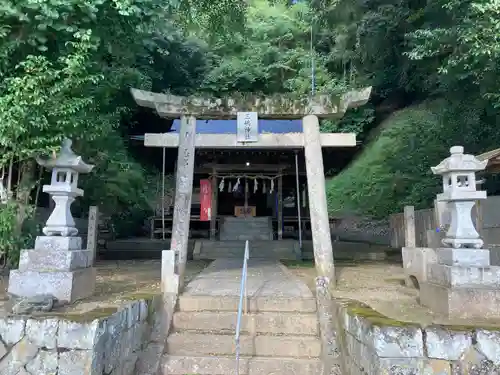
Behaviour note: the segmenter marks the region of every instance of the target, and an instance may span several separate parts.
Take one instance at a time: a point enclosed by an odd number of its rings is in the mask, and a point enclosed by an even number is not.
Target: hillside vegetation
[[[345,169],[327,182],[327,189],[329,208],[334,215],[344,212],[354,212],[379,218],[383,218],[394,212],[401,212],[404,205],[414,205],[418,208],[428,208],[441,188],[441,178],[432,174],[430,167],[436,165],[449,154],[449,147],[456,145],[463,145],[468,153],[476,154],[488,149],[500,146],[500,134],[495,122],[482,122],[481,111],[477,110],[473,103],[459,103],[443,99],[436,99],[417,104],[395,112],[373,132],[377,134],[371,139],[357,158]]]

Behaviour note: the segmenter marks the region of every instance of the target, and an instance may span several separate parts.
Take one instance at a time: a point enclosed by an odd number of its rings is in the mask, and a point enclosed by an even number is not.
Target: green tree
[[[229,25],[240,25],[245,3],[220,2],[216,8],[204,0],[195,1],[187,0],[166,2],[157,0],[15,0],[4,0],[0,10],[0,168],[3,172],[1,188],[3,205],[1,223],[16,222],[5,233],[12,233],[10,238],[3,238],[0,248],[4,248],[18,236],[29,209],[31,193],[37,182],[36,178],[34,156],[55,153],[64,137],[70,137],[76,141],[86,157],[94,158],[93,147],[104,147],[102,139],[109,138],[115,140],[107,143],[113,153],[97,159],[96,174],[101,176],[100,189],[115,192],[118,200],[124,203],[138,197],[137,191],[141,188],[140,180],[145,178],[143,169],[123,168],[134,163],[127,154],[124,143],[116,141],[117,131],[121,120],[129,114],[132,102],[129,87],[151,88],[152,82],[166,77],[160,61],[169,55],[164,43],[184,38],[182,32],[191,24],[189,15],[204,11],[213,33],[223,30]],[[177,28],[173,25],[180,20],[186,22]],[[119,168],[109,161],[114,159]],[[121,182],[117,190],[117,180]]]
[[[500,108],[500,82],[499,78],[500,68],[500,3],[496,1],[473,1],[443,0],[429,5],[426,10],[429,14],[440,14],[409,35],[413,47],[407,54],[411,59],[423,64],[433,61],[438,63],[437,70],[444,85],[455,89],[467,90],[471,89],[481,95],[495,106]]]
[[[232,91],[257,92],[266,94],[290,92],[298,96],[308,96],[311,91],[311,62],[314,57],[316,67],[315,78],[317,92],[336,94],[345,90],[341,82],[328,72],[326,65],[327,59],[325,55],[314,51],[311,56],[310,36],[312,16],[311,10],[305,1],[292,6],[288,6],[289,1],[277,1],[257,0],[251,2],[246,15],[245,29],[232,33],[230,38],[224,37],[207,38],[211,49],[211,68],[205,79],[201,89],[218,95]]]

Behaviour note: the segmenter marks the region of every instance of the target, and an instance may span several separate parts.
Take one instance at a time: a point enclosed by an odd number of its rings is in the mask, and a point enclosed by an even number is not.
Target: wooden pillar
[[[281,170],[280,171],[280,175],[278,178],[278,188],[277,192],[278,206],[278,216],[277,220],[278,226],[278,240],[282,240],[283,234],[283,188],[283,183],[282,179]]]
[[[182,116],[179,137],[178,158],[177,163],[176,186],[175,201],[173,219],[171,243],[171,248],[178,256],[178,263],[179,287],[182,288],[184,279],[185,270],[187,259],[189,231],[193,185],[193,179],[195,152],[195,144],[196,118],[192,116]]]
[[[303,118],[303,127],[305,155],[310,215],[313,244],[315,264],[317,275],[325,277],[330,282],[335,283],[333,251],[329,223],[327,205],[322,149],[320,138],[319,121],[316,115],[308,115]]]
[[[216,174],[217,172],[214,167],[211,182],[212,195],[211,200],[211,206],[210,229],[210,240],[216,240],[216,225],[217,215],[218,195],[218,191],[217,178]]]
[[[404,217],[405,239],[405,247],[410,248],[416,248],[416,242],[415,219],[415,213],[414,206],[404,206]]]

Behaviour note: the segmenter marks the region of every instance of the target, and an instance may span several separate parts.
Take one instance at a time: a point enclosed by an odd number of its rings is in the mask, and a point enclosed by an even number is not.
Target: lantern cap
[[[489,161],[482,161],[478,159],[473,155],[469,154],[464,154],[464,146],[454,146],[450,148],[450,156],[442,161],[436,166],[431,168],[432,172],[437,175],[441,175],[446,174],[452,172],[475,172],[479,171],[484,170],[488,162]]]
[[[60,168],[65,168],[73,170],[79,173],[89,173],[95,166],[88,164],[83,161],[81,156],[77,156],[72,149],[72,141],[69,139],[64,139],[61,146],[61,149],[58,155],[50,158],[46,159],[37,158],[37,162],[42,166],[49,169]]]

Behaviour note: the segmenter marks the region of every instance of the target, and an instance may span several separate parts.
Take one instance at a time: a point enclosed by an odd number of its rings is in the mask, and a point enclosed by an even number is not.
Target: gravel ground
[[[400,263],[392,262],[379,262],[341,263],[337,262],[336,267],[337,286],[331,290],[333,297],[356,300],[364,303],[385,316],[396,320],[421,324],[423,326],[434,324],[467,325],[500,325],[500,321],[490,321],[450,319],[442,315],[433,313],[432,311],[418,303],[418,290],[404,285],[404,272]],[[304,281],[314,291],[315,287],[314,280],[316,273],[312,263],[298,263],[288,265],[289,269]]]
[[[70,313],[78,313],[93,310],[98,308],[119,306],[129,300],[134,295],[151,295],[161,292],[160,277],[161,279],[161,260],[131,260],[129,261],[113,261],[101,262],[97,264],[97,280],[95,294],[90,298],[65,307],[62,311]],[[185,282],[188,282],[210,263],[206,261],[188,261],[186,268]],[[6,289],[8,285],[8,276],[0,277],[0,311],[7,298]]]

